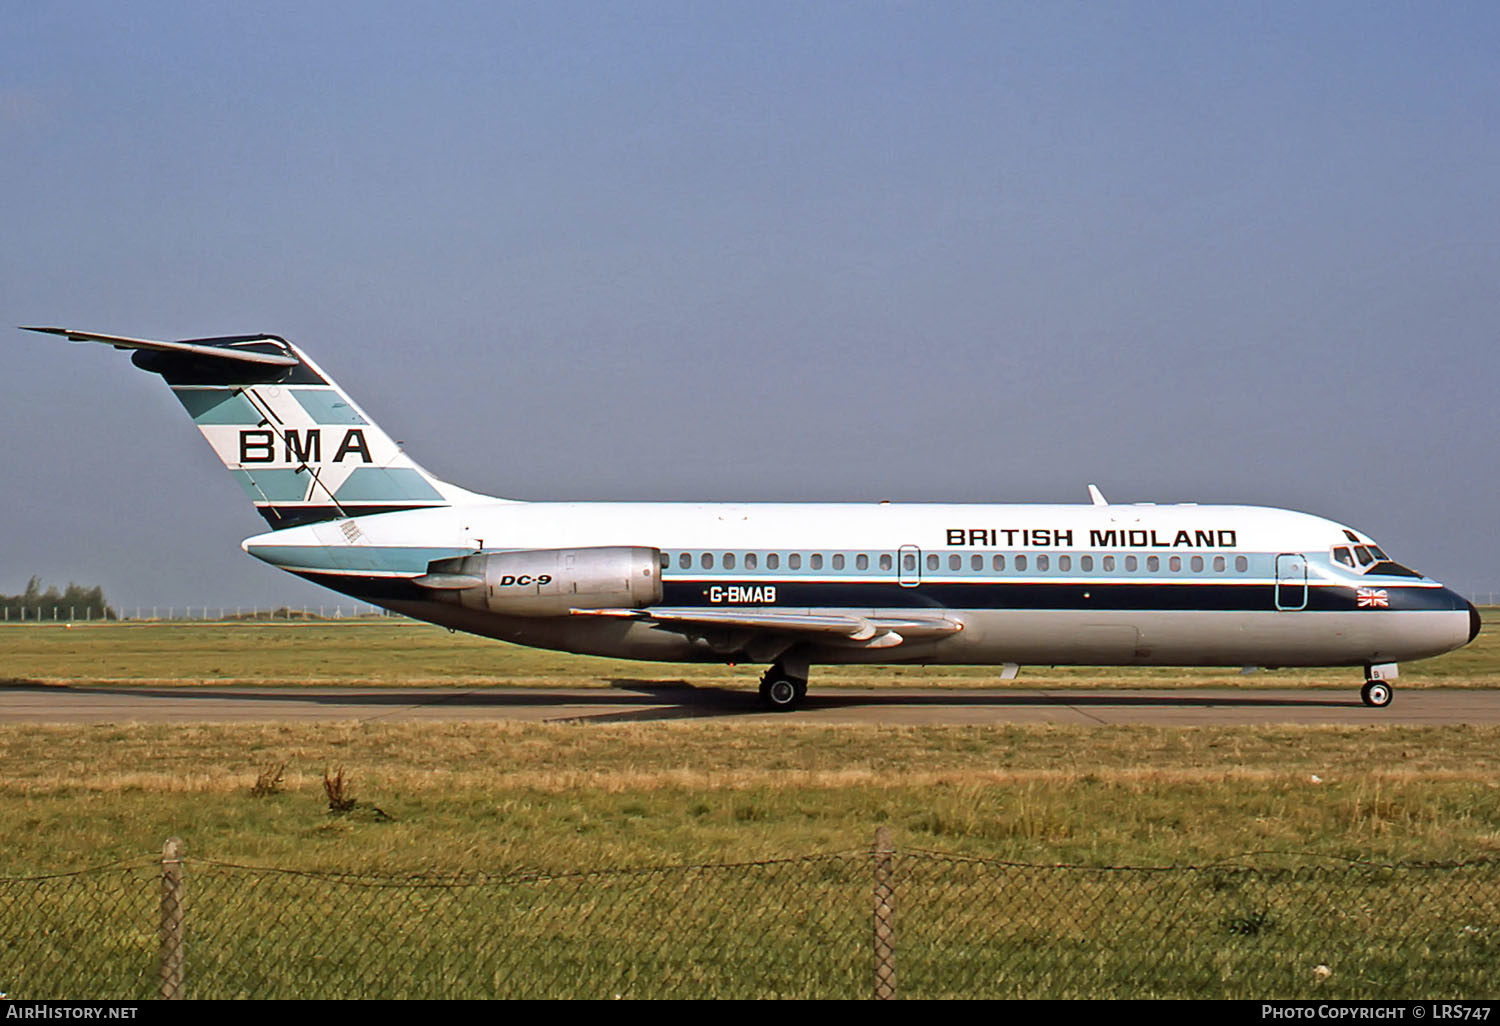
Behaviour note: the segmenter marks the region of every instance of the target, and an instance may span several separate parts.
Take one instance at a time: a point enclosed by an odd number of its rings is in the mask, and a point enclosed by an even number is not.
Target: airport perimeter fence
[[[119,622],[237,622],[332,621],[367,620],[371,618],[406,620],[403,615],[372,605],[357,603],[293,607],[218,606],[150,607],[108,607],[101,616],[98,610],[71,608],[59,605],[0,605],[0,625],[9,624]]]
[[[1500,861],[1383,865],[1310,856],[1267,854],[1203,866],[1153,867],[1024,864],[894,847],[883,829],[871,849],[754,862],[551,873],[387,875],[294,871],[187,857],[174,839],[161,855],[68,874],[0,880],[0,991],[12,999],[275,998],[943,998],[1493,998],[1500,994]]]

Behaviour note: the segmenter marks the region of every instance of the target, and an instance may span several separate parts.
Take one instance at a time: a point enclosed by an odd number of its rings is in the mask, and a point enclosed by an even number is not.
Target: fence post
[[[874,997],[879,1000],[894,999],[896,992],[894,910],[895,900],[892,877],[894,856],[891,830],[887,825],[876,828],[873,852],[874,881],[873,898],[874,920]]]
[[[162,862],[160,972],[159,998],[164,999],[182,999],[184,995],[183,975],[184,971],[184,913],[185,891],[183,872],[183,841],[174,837],[164,843]]]

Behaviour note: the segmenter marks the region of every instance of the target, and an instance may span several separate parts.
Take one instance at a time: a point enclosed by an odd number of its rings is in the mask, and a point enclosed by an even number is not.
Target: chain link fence
[[[51,623],[133,622],[155,623],[166,622],[241,623],[295,621],[328,622],[367,621],[372,619],[407,620],[403,615],[375,606],[362,603],[267,607],[249,606],[148,606],[93,608],[56,602],[50,603],[0,604],[0,625]]]
[[[13,999],[68,998],[831,998],[883,997],[1152,998],[1494,998],[1500,988],[1500,862],[1381,865],[1308,856],[1266,855],[1213,865],[1159,868],[1020,864],[893,847],[883,833],[871,849],[756,862],[556,873],[380,876],[281,870],[167,854],[64,875],[0,880],[0,990]]]

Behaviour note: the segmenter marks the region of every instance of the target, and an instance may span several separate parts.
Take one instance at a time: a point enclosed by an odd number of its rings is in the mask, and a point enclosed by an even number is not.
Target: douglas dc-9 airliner
[[[1363,666],[1365,705],[1388,706],[1399,661],[1434,656],[1471,642],[1481,626],[1476,608],[1443,585],[1395,562],[1370,537],[1336,522],[1282,509],[1236,506],[1111,504],[1091,485],[1089,505],[520,502],[476,494],[441,481],[416,464],[302,350],[274,334],[157,341],[50,328],[29,329],[131,350],[136,367],[161,375],[272,530],[242,542],[248,554],[340,593],[451,629],[541,648],[643,660],[770,664],[759,685],[762,702],[784,711],[803,703],[812,664],[999,664],[1008,680],[1020,665]]]

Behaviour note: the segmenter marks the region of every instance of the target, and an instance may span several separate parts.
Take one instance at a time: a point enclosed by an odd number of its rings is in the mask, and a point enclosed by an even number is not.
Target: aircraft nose
[[[1468,641],[1473,642],[1480,632],[1482,624],[1481,618],[1475,605],[1471,602],[1468,604],[1470,629]]]

